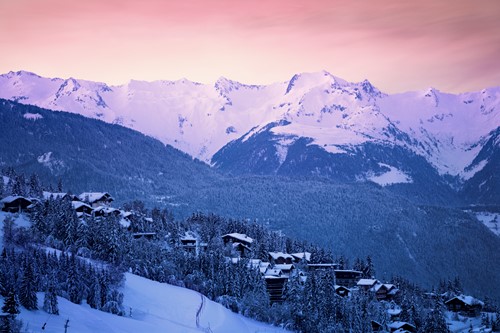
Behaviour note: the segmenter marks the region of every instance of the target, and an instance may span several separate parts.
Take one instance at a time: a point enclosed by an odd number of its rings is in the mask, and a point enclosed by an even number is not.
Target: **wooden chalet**
[[[85,203],[80,201],[72,201],[72,206],[73,208],[77,213],[81,213],[80,217],[81,216],[83,216],[83,214],[89,215],[90,216],[91,215],[93,211],[92,207]]]
[[[0,201],[3,204],[2,211],[6,212],[10,212],[12,213],[25,211],[32,204],[32,200],[24,197],[22,196],[7,196]]]
[[[445,304],[449,311],[458,312],[463,315],[471,317],[475,317],[479,315],[484,305],[482,301],[478,300],[471,296],[461,295],[452,298],[446,301]]]
[[[335,290],[335,293],[340,296],[343,297],[348,297],[351,291],[350,289],[344,286],[336,285],[334,286]]]
[[[253,243],[253,239],[244,234],[236,233],[229,233],[231,234],[226,234],[222,236],[225,245],[230,244],[232,244],[232,246],[234,250],[239,252],[241,256],[244,256],[251,252],[251,244]]]
[[[374,291],[375,286],[380,283],[379,282],[379,281],[375,279],[361,279],[357,282],[356,286],[360,288],[362,290],[366,292],[369,291]]]
[[[390,284],[386,284],[378,283],[373,287],[373,291],[375,291],[376,296],[377,300],[389,300],[393,298],[397,293],[400,290],[394,286],[396,285]]]
[[[53,192],[43,191],[42,194],[43,200],[60,200],[68,198],[72,200],[73,201],[77,201],[80,199],[76,196],[65,192]]]
[[[265,278],[267,292],[269,293],[271,303],[278,302],[283,302],[284,300],[284,295],[285,285],[288,279],[287,277],[270,275],[267,275],[263,277]]]
[[[353,270],[334,270],[335,275],[336,279],[336,284],[342,286],[346,286],[344,287],[350,288],[354,287],[360,279],[362,275],[362,272]]]
[[[90,206],[94,207],[105,206],[109,206],[114,199],[111,196],[108,192],[84,192],[78,196],[79,200],[89,204]]]
[[[416,327],[410,323],[397,321],[398,322],[393,322],[388,325],[390,332],[406,332],[415,333],[416,331]]]
[[[275,264],[292,264],[294,260],[294,257],[291,255],[286,253],[280,252],[269,252],[269,260]]]
[[[109,216],[113,215],[115,216],[119,216],[121,215],[121,211],[118,209],[106,206],[101,206],[94,208],[92,211],[92,215],[96,217]]]
[[[284,276],[291,276],[295,267],[293,264],[277,264],[273,267],[280,270],[281,270]]]

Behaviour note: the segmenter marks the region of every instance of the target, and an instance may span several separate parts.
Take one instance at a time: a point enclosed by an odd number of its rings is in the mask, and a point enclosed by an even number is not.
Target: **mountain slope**
[[[30,331],[38,332],[43,326],[43,332],[52,333],[64,332],[64,326],[67,319],[69,319],[69,331],[84,333],[89,332],[152,332],[200,332],[209,327],[213,333],[240,332],[254,332],[258,331],[273,332],[285,332],[284,330],[263,324],[234,313],[217,303],[205,299],[203,310],[200,315],[198,328],[197,324],[196,315],[201,303],[201,296],[196,292],[187,289],[152,281],[126,272],[123,289],[124,297],[124,306],[127,311],[127,316],[120,317],[112,314],[92,309],[87,305],[78,305],[70,302],[64,298],[58,297],[60,316],[49,315],[41,310],[33,311],[28,311],[23,308],[18,316]],[[39,293],[38,297],[40,309],[42,309],[44,293]]]
[[[146,82],[132,81],[119,86],[74,79],[47,79],[28,72],[11,72],[0,76],[0,97],[50,109],[72,112],[139,130],[204,161],[220,164],[220,149],[234,140],[243,141],[265,129],[272,123],[280,124],[272,128],[273,141],[262,143],[260,150],[271,151],[277,145],[278,162],[285,161],[291,137],[308,139],[308,146],[314,145],[331,155],[352,155],[362,144],[371,143],[383,146],[398,146],[424,158],[439,174],[462,178],[472,176],[464,169],[470,165],[481,149],[481,141],[500,126],[500,88],[492,88],[477,92],[456,95],[443,93],[431,88],[423,91],[391,95],[383,94],[369,82],[349,83],[326,72],[297,74],[289,81],[263,86],[245,85],[222,77],[213,85],[198,84],[187,80]],[[358,180],[364,180],[366,175],[362,173],[357,175]],[[304,175],[315,171],[305,167]],[[234,169],[242,161],[235,161]],[[224,165],[230,164],[227,157]],[[372,171],[377,174],[377,166]],[[270,171],[277,168],[269,166]]]

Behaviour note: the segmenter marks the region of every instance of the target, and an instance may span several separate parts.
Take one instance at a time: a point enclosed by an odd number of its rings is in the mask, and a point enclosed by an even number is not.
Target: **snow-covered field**
[[[175,332],[199,332],[230,333],[237,332],[242,333],[249,332],[285,332],[284,330],[249,319],[234,313],[220,305],[205,298],[202,306],[202,297],[199,293],[186,289],[156,282],[132,274],[126,273],[126,281],[122,290],[124,294],[124,304],[127,315],[122,317],[99,311],[91,308],[86,304],[76,305],[63,298],[58,297],[60,315],[50,315],[42,310],[28,311],[21,307],[21,314],[17,317],[23,321],[24,332],[38,332],[55,333],[64,332],[65,322],[69,319],[69,324],[68,332],[89,333],[104,332],[108,333]],[[44,293],[38,293],[39,308],[42,309]],[[4,303],[0,296],[0,303]]]
[[[498,236],[500,236],[500,214],[496,213],[486,212],[479,212],[475,213],[477,219],[490,229],[492,232]]]

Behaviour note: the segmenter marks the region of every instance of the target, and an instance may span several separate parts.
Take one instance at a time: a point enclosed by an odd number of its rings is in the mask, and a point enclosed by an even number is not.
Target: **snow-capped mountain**
[[[0,97],[50,109],[72,112],[133,128],[173,146],[196,158],[231,172],[237,170],[258,173],[294,173],[289,170],[306,169],[305,174],[326,174],[333,177],[360,180],[371,180],[384,185],[395,183],[411,183],[417,176],[415,166],[411,167],[404,160],[420,161],[424,169],[430,167],[438,176],[447,175],[456,176],[463,181],[469,180],[487,164],[487,159],[480,163],[475,160],[491,135],[500,125],[500,87],[456,95],[444,93],[432,88],[421,91],[390,95],[382,93],[368,81],[351,83],[324,72],[296,74],[288,81],[264,86],[246,85],[221,77],[214,85],[197,83],[187,80],[146,82],[134,80],[119,86],[74,79],[50,79],[21,71],[0,75]],[[339,165],[349,169],[347,174],[338,170]],[[419,176],[428,177],[428,170]],[[260,165],[252,168],[251,163]]]

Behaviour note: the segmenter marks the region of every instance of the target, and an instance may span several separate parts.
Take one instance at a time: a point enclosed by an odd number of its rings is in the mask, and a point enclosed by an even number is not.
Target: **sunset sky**
[[[492,86],[500,86],[500,0],[423,0],[415,1],[393,0],[267,0],[263,1],[213,0],[0,0],[0,73],[21,70],[32,71],[43,76],[68,78],[73,77],[116,84],[124,83],[131,79],[148,80],[187,78],[194,81],[210,83],[223,76],[245,83],[260,84],[289,80],[294,73],[324,70],[350,81],[359,81],[366,78],[382,90],[389,93],[421,89],[432,86],[444,91],[457,92],[476,90]]]

